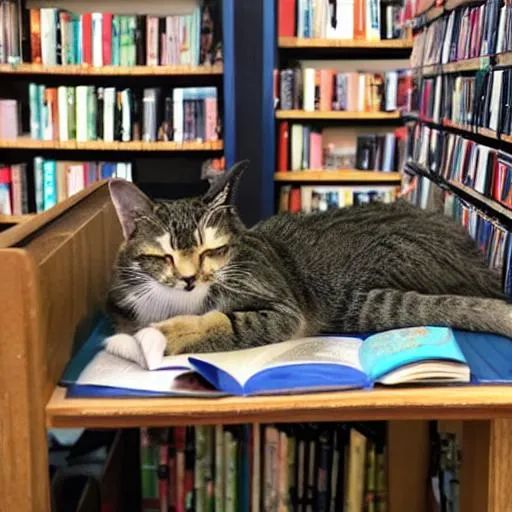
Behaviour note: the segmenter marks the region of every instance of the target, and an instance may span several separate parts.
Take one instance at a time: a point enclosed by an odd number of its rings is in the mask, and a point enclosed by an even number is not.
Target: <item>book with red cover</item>
[[[333,87],[333,78],[334,74],[333,70],[327,69],[322,69],[319,73],[320,88],[319,111],[332,111]]]
[[[103,12],[102,35],[102,57],[103,65],[112,65],[112,21],[113,15],[109,12]]]
[[[278,151],[277,171],[282,172],[289,170],[289,160],[288,156],[289,142],[289,123],[286,121],[282,121],[279,126]]]
[[[366,11],[365,0],[354,0],[354,40],[366,40],[366,29],[365,25]]]
[[[322,135],[320,132],[312,131],[310,135],[310,156],[309,160],[310,168],[313,169],[318,170],[322,169]]]
[[[299,187],[295,187],[290,190],[289,201],[289,211],[292,213],[299,213],[301,210],[301,191]]]
[[[278,5],[278,37],[295,37],[296,12],[296,0],[279,0]]]
[[[30,9],[30,22],[31,44],[31,57],[32,63],[36,63],[40,64],[42,60],[41,55],[41,30],[40,13],[40,9]]]
[[[92,65],[92,13],[84,13],[82,16],[82,59],[84,64]]]

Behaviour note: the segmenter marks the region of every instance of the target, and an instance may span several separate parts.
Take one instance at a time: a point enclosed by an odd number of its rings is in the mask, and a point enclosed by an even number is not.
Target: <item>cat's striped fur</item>
[[[108,302],[121,330],[132,331],[152,324],[167,336],[169,353],[213,351],[255,346],[322,332],[361,332],[427,324],[498,333],[512,337],[512,309],[501,290],[500,277],[486,267],[483,257],[464,229],[442,215],[423,211],[401,201],[391,205],[375,204],[306,215],[281,214],[264,221],[248,230],[243,226],[232,204],[235,185],[243,167],[239,165],[224,180],[216,183],[205,197],[164,203],[153,203],[128,182],[111,181],[111,193],[124,229],[126,240],[119,252]]]

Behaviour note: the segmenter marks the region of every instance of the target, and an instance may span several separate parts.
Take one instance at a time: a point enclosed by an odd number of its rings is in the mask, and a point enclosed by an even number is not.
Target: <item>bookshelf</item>
[[[0,469],[0,508],[37,512],[50,512],[46,427],[136,428],[143,426],[256,423],[364,420],[388,420],[389,474],[388,510],[395,512],[428,512],[426,493],[429,486],[429,420],[437,419],[461,425],[464,462],[461,477],[461,509],[465,512],[507,512],[511,509],[508,488],[512,473],[510,440],[512,435],[512,393],[510,387],[498,386],[389,389],[312,394],[292,396],[210,399],[68,399],[58,382],[72,351],[75,336],[80,334],[83,323],[101,302],[121,235],[105,182],[98,184],[64,201],[54,208],[0,234],[0,299],[4,306],[0,310],[0,324],[9,328],[0,330],[0,381],[4,398],[0,403],[0,413],[4,419],[0,435],[3,446],[9,446]],[[94,267],[96,272],[83,272]]]
[[[203,193],[209,186],[203,174],[203,163],[210,162],[215,168],[231,166],[235,160],[235,141],[234,20],[233,0],[216,0],[208,4],[213,20],[211,26],[212,45],[218,42],[222,51],[209,58],[200,53],[204,38],[200,33],[202,20],[196,2],[185,2],[181,5],[170,5],[160,0],[146,9],[139,5],[120,3],[109,5],[110,12],[93,0],[83,0],[73,5],[57,0],[50,0],[43,3],[20,2],[24,23],[19,58],[0,65],[0,73],[5,79],[0,87],[0,97],[16,99],[20,110],[18,116],[21,130],[17,138],[0,136],[0,149],[4,166],[27,165],[20,172],[27,173],[21,185],[28,188],[29,212],[41,211],[41,203],[33,199],[37,192],[35,156],[57,164],[57,190],[62,172],[70,194],[93,180],[115,176],[121,163],[120,177],[133,180],[146,194],[159,199],[174,198]],[[61,24],[67,23],[65,32],[68,38],[83,38],[74,45],[62,43],[62,64],[58,55],[54,64],[48,47],[38,50],[38,35],[27,32],[34,12],[48,16],[52,8]],[[215,128],[208,128],[208,119],[212,119],[212,103],[206,116],[206,98],[200,110],[199,99],[183,99],[182,132],[174,125],[179,105],[173,95],[177,89],[184,91],[188,89],[191,94],[215,90]],[[51,113],[52,130],[33,129],[34,89],[41,96],[41,125],[44,105],[58,105]],[[156,131],[154,137],[143,132],[146,120],[154,117],[144,112],[147,91],[157,91],[155,115]],[[107,96],[99,100],[100,92],[108,89],[113,92],[113,136],[108,135],[106,112],[103,122],[89,118],[94,111],[98,117],[107,109]],[[132,31],[124,33],[116,63],[114,36],[117,24],[129,23],[132,18],[137,24]],[[180,32],[184,38],[193,38],[174,51],[170,31],[178,28],[178,22],[187,24],[187,30]],[[84,164],[84,184],[70,185],[72,164]],[[75,118],[68,112],[59,113],[65,103],[57,94],[74,94]],[[101,13],[101,42],[93,22],[89,32],[83,28],[87,16],[97,20],[91,13]],[[62,135],[61,125],[73,126],[76,121],[76,127],[87,125],[87,134],[80,136],[69,126],[67,136]],[[157,20],[156,58],[150,43],[153,39],[148,27]],[[78,105],[79,87],[88,89],[86,109]],[[26,201],[22,210],[10,208],[16,215],[26,212]],[[133,65],[125,65],[132,57],[130,43],[133,47]],[[55,38],[64,37],[64,32],[55,31]],[[191,114],[194,120],[194,135],[190,124]],[[111,34],[105,27],[104,23],[111,23]],[[73,35],[77,22],[82,28]],[[65,170],[58,162],[70,163]],[[122,154],[124,162],[113,162]],[[170,171],[162,173],[166,161]],[[98,171],[92,171],[90,165],[98,165]],[[128,121],[123,109],[130,110]],[[96,58],[99,54],[102,62],[97,65]],[[90,88],[94,99],[89,101]],[[127,125],[130,134],[125,138]],[[205,125],[197,131],[200,122]],[[167,115],[175,118],[168,122]],[[75,49],[78,42],[82,49]],[[90,101],[97,101],[93,108]],[[170,134],[164,132],[170,126]]]
[[[400,112],[372,112],[342,111],[317,111],[287,110],[278,110],[275,115],[276,119],[301,120],[362,120],[366,121],[389,120],[400,120]]]
[[[369,40],[353,40],[335,39],[313,38],[283,37],[278,37],[278,46],[280,49],[289,48],[297,48],[301,49],[312,48],[324,48],[331,49],[335,48],[346,49],[362,49],[366,48],[378,50],[401,50],[399,49],[410,50],[412,47],[412,40],[408,39],[367,41]]]
[[[0,149],[53,150],[114,151],[138,151],[142,152],[146,151],[157,152],[192,151],[221,151],[225,148],[223,141],[201,142],[189,141],[179,142],[167,141],[152,142],[140,141],[130,141],[126,142],[118,141],[111,142],[105,141],[69,141],[37,140],[31,139],[30,136],[22,136],[17,139],[9,140],[0,140]]]
[[[5,75],[48,75],[81,76],[143,76],[200,76],[223,75],[223,65],[217,65],[207,66],[171,65],[147,66],[140,65],[132,66],[120,66],[106,65],[99,67],[80,65],[56,65],[54,66],[30,63],[21,63],[19,64],[0,64],[0,74]]]
[[[338,183],[343,182],[370,182],[375,183],[400,182],[402,173],[396,172],[362,171],[355,169],[342,169],[338,170],[305,170],[298,172],[287,171],[285,172],[275,172],[274,177],[275,181],[282,182],[334,182]]]
[[[285,11],[291,4],[277,0],[276,4],[277,32],[274,36],[275,46],[268,49],[269,68],[276,70],[274,88],[277,98],[266,96],[266,117],[270,123],[270,115],[274,120],[273,130],[266,135],[266,143],[273,146],[266,159],[264,170],[265,179],[274,182],[268,213],[287,207],[294,209],[305,201],[309,205],[307,194],[331,195],[334,204],[334,194],[352,195],[348,187],[353,187],[355,202],[358,189],[372,197],[371,187],[376,186],[383,200],[390,200],[386,185],[400,185],[399,158],[384,158],[386,151],[398,154],[399,140],[384,139],[403,123],[398,99],[392,107],[385,106],[377,100],[371,105],[366,103],[379,86],[372,88],[370,76],[382,76],[381,88],[385,90],[388,78],[396,70],[408,68],[408,60],[412,47],[412,40],[405,30],[400,38],[385,38],[384,34],[371,38],[359,32],[356,23],[352,39],[318,37],[321,31],[313,32],[312,37],[301,37],[299,22],[293,27],[287,20]],[[367,149],[378,161],[367,165],[356,161],[359,157],[358,144],[375,144],[376,150]],[[330,79],[321,78],[334,72],[333,101],[322,99],[324,86]],[[315,75],[317,91],[313,102],[305,99],[311,96],[305,90],[312,71]],[[338,171],[317,171],[320,167],[338,168]],[[283,94],[283,87],[287,88],[290,71],[292,87]],[[352,75],[356,69],[359,73],[357,83]],[[353,160],[343,156],[353,150]],[[297,199],[297,188],[306,194]],[[380,166],[386,173],[370,170]],[[319,147],[322,155],[313,157]],[[358,96],[360,102],[354,102],[354,95]],[[327,158],[332,158],[334,162],[327,164]],[[279,20],[280,8],[284,16]],[[344,19],[337,21],[343,27]],[[360,172],[357,167],[369,170]],[[342,16],[348,16],[348,10]]]

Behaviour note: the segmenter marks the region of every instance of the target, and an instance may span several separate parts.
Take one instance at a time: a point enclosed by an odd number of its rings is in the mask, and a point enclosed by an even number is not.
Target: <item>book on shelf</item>
[[[132,181],[132,164],[128,162],[99,162],[57,161],[36,157],[30,167],[25,163],[4,165],[0,166],[0,213],[8,215],[19,215],[45,211],[97,181],[116,177]]]
[[[437,175],[441,176],[444,180],[464,185],[512,210],[512,156],[504,151],[496,150],[455,133],[443,132],[435,128],[417,124],[412,157],[415,161]]]
[[[253,510],[316,510],[323,512],[334,510],[363,510],[356,505],[366,502],[369,510],[387,510],[387,427],[384,422],[349,423],[224,425],[185,426],[154,429],[141,428],[140,443],[142,510],[148,512],[170,508],[174,510]],[[193,493],[187,493],[187,471],[194,485]]]
[[[19,107],[17,101],[14,99],[0,99],[0,139],[13,140],[17,138],[20,132],[20,123],[21,117],[19,114]]]
[[[346,40],[377,41],[382,40],[403,38],[405,34],[400,23],[401,3],[393,0],[345,0],[332,4],[326,1],[314,2],[307,0],[279,0],[277,8],[278,14],[278,37],[314,38]]]
[[[48,7],[24,9],[15,0],[0,3],[0,25],[3,29],[0,41],[0,63],[30,62],[49,66],[60,65],[83,65],[99,67],[109,65],[130,67],[137,65],[157,66],[172,65],[198,66],[219,64],[223,60],[221,6],[220,0],[208,0],[196,3],[187,14],[163,16],[123,15],[110,12],[85,12],[77,13],[67,10]]]
[[[157,396],[220,397],[230,395],[283,394],[321,391],[372,388],[377,385],[418,384],[446,384],[479,383],[507,382],[511,379],[503,364],[494,365],[494,357],[507,358],[512,349],[509,339],[494,335],[456,331],[442,327],[429,326],[398,329],[368,335],[322,336],[282,342],[245,350],[202,354],[185,354],[178,356],[164,356],[166,341],[161,333],[152,328],[144,329],[133,337],[125,334],[112,335],[112,327],[107,318],[101,317],[86,342],[68,365],[60,381],[70,397]],[[487,348],[492,342],[497,347],[492,357],[479,349],[480,345]]]
[[[282,185],[279,191],[279,212],[303,213],[322,212],[332,209],[342,208],[354,205],[363,205],[378,201],[388,203],[392,202],[396,199],[397,193],[397,186],[391,186],[378,185],[370,186],[350,186],[308,185],[297,187],[289,185]]]
[[[477,57],[491,56],[509,50],[510,41],[506,29],[509,23],[510,12],[505,3],[502,8],[498,0],[491,0],[479,5],[462,5],[434,21],[415,36],[411,60],[413,67],[419,67],[440,64],[444,64]]]
[[[338,72],[332,69],[321,69],[296,67],[283,69],[274,75],[274,79],[279,82],[274,85],[274,90],[279,92],[278,105],[281,110],[328,111],[375,112],[391,112],[408,108],[407,101],[407,89],[410,82],[410,70],[397,70],[378,73],[362,72]]]
[[[219,140],[220,124],[216,87],[190,87],[167,89],[155,88],[136,89],[80,85],[75,87],[64,86],[52,87],[31,83],[29,87],[30,113],[30,132],[32,139],[65,141],[74,140],[81,142],[100,140],[108,142],[140,140],[145,141],[173,141],[177,142],[192,141],[202,142]]]
[[[398,129],[387,133],[365,134],[358,135],[337,144],[331,141],[328,136],[324,139],[324,130],[310,125],[280,121],[278,128],[277,161],[277,171],[284,172],[289,170],[296,171],[311,169],[342,169],[377,170],[385,172],[390,172],[400,168],[401,156],[403,152],[403,138],[402,131]]]

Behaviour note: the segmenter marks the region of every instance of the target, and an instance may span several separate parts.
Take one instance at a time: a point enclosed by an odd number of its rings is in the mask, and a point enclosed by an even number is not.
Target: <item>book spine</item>
[[[147,66],[154,66],[158,65],[158,18],[151,16],[147,16],[146,20],[147,24],[146,32],[147,34],[146,42],[147,60]]]
[[[87,139],[92,141],[97,139],[97,132],[96,127],[97,119],[97,108],[96,95],[94,86],[87,86]]]
[[[61,63],[65,65],[68,64],[72,64],[72,29],[70,21],[70,17],[69,13],[60,10],[59,17],[60,15],[61,39]]]
[[[224,434],[222,425],[216,425],[215,428],[215,511],[225,511],[224,483],[225,479],[224,466]]]
[[[68,98],[67,87],[63,86],[58,86],[58,105],[59,127],[59,137],[60,141],[67,141],[69,136],[68,119]]]
[[[103,65],[112,65],[112,35],[113,15],[109,12],[103,13],[102,34],[102,61]]]
[[[76,86],[76,140],[79,142],[84,142],[88,140],[88,117],[87,113],[88,107],[88,86]]]
[[[103,65],[103,25],[103,17],[102,13],[93,13],[92,16],[92,65],[96,67],[102,67]]]
[[[43,8],[41,11],[41,45],[42,63],[49,66],[56,65],[57,61],[56,54],[56,38],[55,9],[47,8]]]
[[[13,165],[11,168],[11,202],[12,212],[14,215],[18,215],[22,214],[21,186],[20,165]]]
[[[41,14],[40,9],[30,9],[30,22],[31,44],[31,60],[33,63],[40,64],[42,61],[41,44]]]
[[[120,16],[116,15],[113,15],[112,20],[112,43],[111,47],[112,59],[112,65],[120,66]]]
[[[37,140],[42,138],[41,133],[41,113],[40,106],[41,102],[39,96],[39,86],[33,83],[29,83],[29,96],[30,118],[30,133],[32,139]]]
[[[128,16],[128,45],[127,54],[128,66],[132,67],[137,64],[137,51],[136,47],[137,29],[137,23],[136,16]]]
[[[81,43],[82,41],[81,50],[82,57],[81,59],[81,63],[89,65],[93,65],[93,43],[92,39],[93,35],[92,14],[90,13],[84,13],[81,17],[81,22],[79,26],[81,30]]]
[[[51,208],[57,204],[57,190],[56,167],[56,161],[46,160],[43,163],[43,207],[45,211]]]
[[[73,87],[67,87],[67,110],[68,118],[67,122],[68,130],[68,140],[76,140],[76,89]]]
[[[136,58],[136,65],[146,65],[146,20],[144,16],[138,15],[136,18],[136,31],[135,36]]]
[[[0,213],[4,215],[12,215],[11,183],[12,184],[11,168],[3,165],[0,169]]]
[[[55,42],[56,64],[61,66],[63,62],[62,59],[62,32],[61,19],[59,10],[55,9],[54,13],[55,33],[56,37],[55,38]]]

